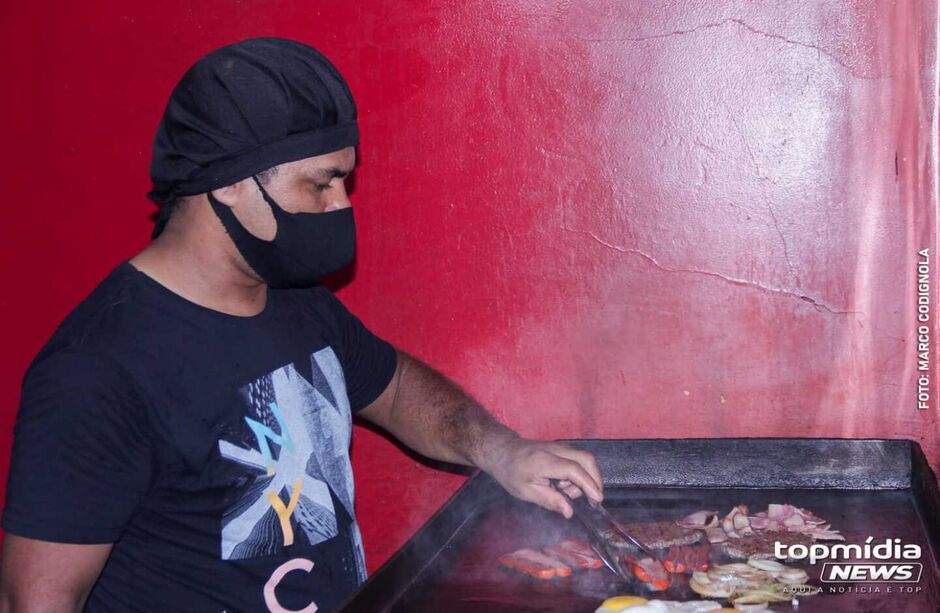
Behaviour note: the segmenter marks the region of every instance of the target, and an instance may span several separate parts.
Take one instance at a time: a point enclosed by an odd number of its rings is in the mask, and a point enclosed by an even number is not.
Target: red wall
[[[915,409],[915,261],[918,248],[936,248],[937,2],[797,2],[779,6],[691,0],[684,3],[607,3],[554,0],[443,2],[164,1],[157,3],[6,3],[0,10],[0,50],[4,79],[0,108],[4,253],[0,315],[5,349],[0,357],[0,474],[4,475],[22,372],[58,322],[114,265],[145,245],[149,234],[147,192],[150,139],[172,85],[196,57],[217,46],[256,34],[293,37],[322,48],[347,76],[360,104],[363,136],[354,194],[361,244],[355,280],[340,295],[376,331],[450,375],[524,435],[542,437],[820,436],[913,438],[923,444],[935,467],[940,456],[935,386],[929,412]],[[358,428],[354,444],[361,520],[371,569],[383,561],[447,498],[462,478],[424,468],[372,433]]]

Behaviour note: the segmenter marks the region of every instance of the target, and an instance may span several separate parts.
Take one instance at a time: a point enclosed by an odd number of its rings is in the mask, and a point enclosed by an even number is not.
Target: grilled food
[[[616,596],[607,599],[596,609],[595,613],[619,613],[629,608],[648,603],[647,599],[637,596]]]
[[[737,559],[747,559],[751,558],[771,560],[775,560],[774,544],[778,542],[786,546],[801,544],[810,547],[814,542],[812,536],[800,533],[780,532],[762,532],[734,539],[729,539],[721,545],[728,556]],[[784,547],[784,552],[790,551],[788,547]]]
[[[663,557],[663,565],[668,572],[676,574],[690,573],[696,571],[704,571],[708,569],[709,561],[710,545],[706,542],[704,545],[690,546],[672,546]]]
[[[747,505],[738,505],[719,521],[717,512],[704,510],[695,512],[676,522],[680,526],[704,531],[709,542],[715,543],[723,542],[765,532],[805,534],[815,540],[845,540],[837,530],[831,530],[831,525],[808,510],[786,504],[769,504],[768,509],[749,516]]]
[[[672,582],[672,578],[661,563],[651,558],[646,557],[632,562],[628,560],[628,565],[635,577],[646,584],[652,591],[662,591],[668,588]]]
[[[676,545],[689,545],[697,543],[702,540],[702,532],[698,530],[679,525],[672,521],[662,521],[660,522],[649,522],[623,523],[619,524],[623,530],[630,533],[649,547],[655,549],[663,549]],[[612,530],[606,530],[600,534],[615,547],[626,549],[632,549],[635,547],[630,543],[625,541]]]
[[[501,556],[498,559],[500,565],[508,569],[540,579],[551,579],[555,577],[564,577],[572,575],[572,569],[557,559],[533,549],[524,548]]]
[[[558,545],[543,547],[545,553],[556,558],[565,564],[573,568],[586,569],[591,569],[600,568],[603,564],[602,560],[597,556],[587,543],[578,540],[570,539],[564,541]]]
[[[637,597],[615,597],[605,601],[594,613],[696,613],[717,612],[721,610],[721,604],[711,601],[681,601],[647,600]]]
[[[689,584],[693,590],[703,596],[728,599],[738,608],[747,606],[750,611],[773,602],[784,602],[792,600],[794,588],[798,586],[800,595],[811,595],[818,592],[819,588],[803,587],[809,578],[807,573],[801,569],[787,567],[780,563],[752,559],[745,563],[734,563],[717,566],[706,572],[695,572]]]

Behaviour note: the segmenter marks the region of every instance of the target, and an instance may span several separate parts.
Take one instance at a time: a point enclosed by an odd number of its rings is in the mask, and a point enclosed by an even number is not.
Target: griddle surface
[[[577,572],[570,578],[540,581],[499,569],[497,556],[524,547],[544,547],[568,538],[583,538],[577,523],[507,497],[494,499],[470,515],[445,546],[432,557],[390,610],[410,613],[535,611],[564,613],[593,612],[605,598],[619,594],[634,594],[652,598],[687,600],[701,598],[689,589],[685,578],[665,592],[650,594],[637,584],[619,584],[611,573],[603,569]],[[846,542],[862,544],[869,535],[877,543],[889,538],[901,538],[903,543],[920,545],[923,551],[923,574],[918,584],[824,584],[819,581],[821,562],[814,567],[802,563],[813,583],[825,589],[820,595],[800,598],[799,612],[886,612],[935,613],[940,610],[937,569],[923,524],[939,518],[919,518],[911,490],[805,490],[668,488],[608,488],[606,505],[619,521],[636,521],[677,519],[699,509],[717,509],[723,516],[736,504],[749,504],[751,514],[765,509],[769,503],[785,503],[807,508],[828,521],[846,537]],[[792,611],[790,603],[772,605],[771,611]],[[713,554],[714,563],[733,561]],[[912,593],[900,592],[901,588],[916,590]]]

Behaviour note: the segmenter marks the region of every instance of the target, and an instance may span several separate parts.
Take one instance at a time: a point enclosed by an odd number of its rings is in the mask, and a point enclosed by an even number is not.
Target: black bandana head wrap
[[[350,90],[336,68],[321,54],[311,47],[291,40],[275,38],[256,38],[230,45],[209,53],[188,70],[172,93],[154,139],[150,172],[154,188],[147,196],[161,206],[153,236],[159,235],[169,217],[170,204],[181,196],[194,195],[227,186],[280,164],[335,151],[358,144],[357,112]]]

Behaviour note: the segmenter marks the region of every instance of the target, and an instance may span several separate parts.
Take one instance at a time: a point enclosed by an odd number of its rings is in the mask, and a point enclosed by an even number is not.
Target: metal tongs
[[[552,486],[567,499],[573,510],[575,518],[584,526],[589,538],[589,544],[608,569],[625,581],[630,581],[634,579],[633,575],[622,565],[621,558],[629,564],[638,564],[638,560],[634,556],[615,550],[609,539],[603,536],[604,531],[610,531],[625,541],[634,545],[643,554],[656,561],[661,562],[656,554],[640,540],[623,529],[601,503],[597,503],[590,500],[584,495],[577,498],[571,498],[559,485],[558,481],[552,480]]]

